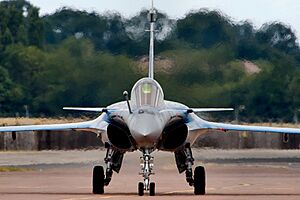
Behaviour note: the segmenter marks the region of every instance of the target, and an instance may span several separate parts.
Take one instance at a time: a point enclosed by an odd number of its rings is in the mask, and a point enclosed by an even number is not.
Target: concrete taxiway
[[[137,196],[137,183],[143,179],[138,174],[139,170],[139,152],[127,153],[125,156],[123,165],[120,174],[114,174],[111,184],[105,189],[105,195],[95,195],[91,194],[91,173],[93,165],[102,164],[105,152],[100,150],[80,151],[53,151],[31,152],[0,152],[0,166],[16,166],[29,169],[28,171],[10,172],[0,172],[0,199],[29,200],[41,199],[46,200],[83,200],[106,199],[144,199],[148,198],[155,199],[205,199],[212,200],[227,199],[233,200],[237,199],[296,200],[300,200],[300,150],[289,151],[271,150],[232,150],[228,151],[216,150],[202,150],[194,149],[195,165],[205,165],[207,172],[207,195],[203,196],[193,196],[193,188],[189,187],[185,181],[184,174],[178,174],[175,164],[173,154],[165,152],[155,152],[154,166],[155,174],[151,177],[156,184],[156,197],[150,197],[146,194],[142,197]]]

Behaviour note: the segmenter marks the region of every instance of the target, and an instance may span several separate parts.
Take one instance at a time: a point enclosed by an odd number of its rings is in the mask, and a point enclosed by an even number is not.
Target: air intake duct
[[[188,133],[188,129],[184,121],[181,117],[175,117],[171,119],[165,127],[162,134],[161,143],[160,148],[166,150],[174,150],[183,145],[185,142],[187,138]]]
[[[131,134],[128,127],[123,120],[119,117],[114,117],[111,121],[107,128],[107,135],[109,140],[112,145],[119,149],[124,150],[130,149],[133,145],[133,141],[131,141]]]

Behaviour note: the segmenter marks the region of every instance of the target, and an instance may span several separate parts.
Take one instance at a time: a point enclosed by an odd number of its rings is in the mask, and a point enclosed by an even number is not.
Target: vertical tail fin
[[[149,56],[149,68],[148,77],[154,79],[154,46],[155,28],[155,24],[157,16],[156,10],[154,9],[153,4],[153,0],[152,1],[152,6],[149,12],[148,16],[150,24],[150,39]]]

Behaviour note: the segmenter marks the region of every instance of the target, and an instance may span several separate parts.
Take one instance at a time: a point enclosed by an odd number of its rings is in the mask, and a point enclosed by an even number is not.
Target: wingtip
[[[71,107],[63,107],[63,110],[71,110],[73,108]]]

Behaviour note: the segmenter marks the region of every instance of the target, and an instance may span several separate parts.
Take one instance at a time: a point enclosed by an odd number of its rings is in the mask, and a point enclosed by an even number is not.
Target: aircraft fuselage
[[[160,86],[155,80],[148,78],[143,78],[138,81],[133,88],[131,94],[131,99],[129,103],[132,107],[132,113],[129,112],[126,101],[120,102],[113,104],[107,108],[115,111],[101,114],[106,116],[109,126],[114,123],[115,128],[108,128],[106,132],[102,134],[102,140],[109,143],[117,148],[125,150],[148,149],[154,150],[156,149],[173,151],[188,142],[193,143],[201,131],[194,134],[189,134],[188,128],[186,125],[187,120],[191,122],[196,115],[192,113],[188,115],[182,112],[170,109],[178,108],[179,109],[187,109],[188,107],[180,103],[164,100],[162,90]],[[123,147],[119,145],[124,145],[126,138],[128,144]]]

